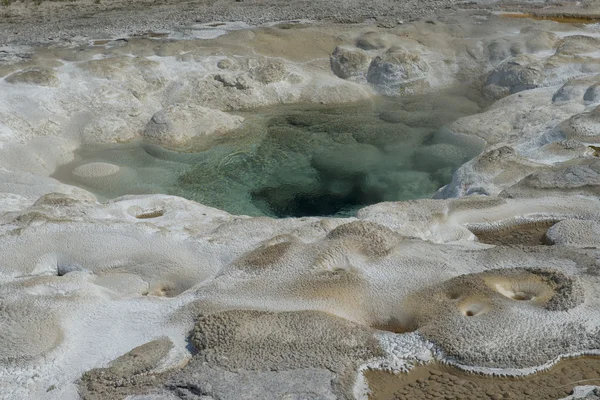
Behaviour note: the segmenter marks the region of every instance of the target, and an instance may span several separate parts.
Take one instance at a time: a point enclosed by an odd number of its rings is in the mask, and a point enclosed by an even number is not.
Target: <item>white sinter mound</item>
[[[366,397],[366,389],[356,373],[367,366],[402,370],[436,358],[482,372],[525,374],[541,370],[569,355],[596,354],[600,349],[600,254],[598,250],[600,174],[598,120],[600,69],[597,26],[575,27],[547,21],[507,19],[480,11],[385,28],[370,23],[351,25],[296,24],[239,30],[211,39],[176,40],[141,37],[68,47],[30,48],[1,59],[0,74],[0,398],[5,399],[201,399],[325,399]],[[441,199],[377,204],[361,209],[355,219],[238,217],[179,197],[161,195],[127,196],[100,203],[93,194],[50,177],[57,167],[75,159],[78,146],[140,140],[180,150],[207,136],[224,134],[244,123],[233,111],[286,103],[338,103],[432,91],[459,83],[473,85],[493,103],[483,112],[454,122],[439,134],[458,136],[466,144],[483,143],[486,150],[455,172],[452,182],[435,195]],[[133,182],[136,173],[115,164],[89,161],[72,172],[83,187],[124,174]],[[420,150],[452,161],[465,156],[454,148],[433,142]],[[405,113],[382,113],[383,120],[403,120]]]

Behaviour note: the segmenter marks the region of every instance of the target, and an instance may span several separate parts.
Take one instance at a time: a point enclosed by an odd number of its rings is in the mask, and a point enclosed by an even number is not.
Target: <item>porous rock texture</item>
[[[90,43],[73,38],[72,45],[8,49],[0,59],[0,344],[0,387],[5,398],[92,399],[142,398],[239,399],[302,399],[367,398],[368,392],[360,371],[370,367],[402,372],[435,359],[482,373],[522,375],[545,369],[562,358],[600,351],[600,256],[594,236],[600,219],[597,192],[597,78],[599,71],[594,27],[502,17],[480,9],[402,24],[385,19],[354,25],[290,23],[244,29],[230,24],[190,28],[185,40],[148,33],[139,36]],[[102,202],[85,189],[67,185],[50,176],[57,167],[76,159],[78,146],[140,139],[179,149],[202,144],[202,137],[221,135],[243,123],[235,112],[256,107],[301,102],[330,104],[435,90],[459,82],[504,96],[478,114],[462,118],[432,135],[423,149],[453,163],[467,156],[437,140],[444,135],[484,150],[461,167],[433,199],[373,204],[350,218],[305,217],[277,219],[234,215],[177,197],[162,195],[131,195]],[[133,172],[116,164],[92,162],[79,166],[75,174],[85,188],[95,181]],[[514,232],[528,238],[531,226],[548,228],[545,239],[507,245],[488,238]],[[378,157],[369,144],[359,144],[361,159],[347,166],[359,170]],[[346,160],[337,153],[315,157],[314,162],[325,169]],[[405,121],[401,111],[374,116],[392,122]],[[479,110],[479,104],[465,102],[464,108]]]
[[[156,399],[185,399],[200,400],[221,399],[225,400],[261,398],[267,400],[277,400],[281,399],[300,400],[304,399],[313,400],[334,400],[342,397],[332,389],[332,381],[336,377],[330,370],[313,368],[282,371],[252,371],[242,370],[234,372],[205,363],[192,360],[188,366],[165,382],[164,388],[158,392]]]
[[[571,396],[564,398],[569,400],[574,399],[595,400],[600,398],[600,389],[597,387],[587,385],[577,388]]]
[[[359,77],[365,78],[365,72],[367,69],[370,61],[370,57],[366,52],[361,49],[350,49],[337,46],[331,56],[331,68],[334,74],[341,78],[346,79],[356,77],[361,78]]]
[[[232,310],[203,316],[199,318],[191,337],[192,342],[199,352],[198,358],[216,366],[230,370],[275,371],[300,370],[313,368],[332,371],[337,375],[338,392],[346,398],[351,398],[351,389],[355,372],[359,365],[383,354],[377,341],[369,329],[323,313],[307,311],[274,313],[268,312]]]
[[[82,375],[80,389],[80,395],[85,400],[103,399],[110,396],[114,398],[123,398],[136,392],[141,393],[156,386],[155,376],[148,373],[158,367],[160,362],[166,357],[173,346],[172,342],[167,338],[160,338],[137,347],[111,362],[110,366],[91,370]]]
[[[572,195],[577,195],[598,196],[600,193],[600,159],[596,158],[589,159],[577,159],[571,160],[551,166],[540,168],[517,183],[500,193],[501,197],[521,198],[524,197],[539,197],[545,195],[567,196]]]
[[[319,366],[335,371],[343,371],[347,365],[364,362],[378,355],[379,345],[369,330],[351,323],[341,318],[334,318],[325,314],[307,311],[283,313],[232,310],[201,316],[197,322],[191,337],[192,342],[203,358],[208,361],[225,368],[252,370],[262,369],[273,370],[298,369]],[[282,354],[289,355],[289,359],[281,358]]]
[[[589,112],[578,114],[561,123],[559,128],[564,134],[567,139],[573,139],[588,143],[597,143],[600,138],[600,132],[598,129],[598,125],[600,121],[600,108],[596,107]],[[595,97],[588,96],[588,99],[592,99]],[[591,85],[588,90],[593,89]]]
[[[5,81],[9,83],[16,84],[20,83],[33,85],[40,86],[44,86],[55,87],[59,85],[59,81],[55,74],[52,70],[49,70],[41,68],[29,68],[12,74],[6,77]]]
[[[600,243],[600,225],[597,221],[581,220],[564,220],[554,225],[546,232],[546,236],[549,242],[556,245],[565,245],[577,247],[597,247]]]
[[[243,122],[243,117],[235,116],[219,111],[203,107],[193,107],[178,105],[174,105],[165,110],[161,110],[154,114],[146,126],[142,134],[143,139],[149,142],[161,145],[165,147],[175,147],[183,145],[188,141],[193,138],[200,135],[207,135],[232,130],[236,128]]]
[[[367,75],[367,81],[375,86],[384,94],[393,95],[400,93],[419,91],[422,87],[427,85],[427,74],[429,69],[428,65],[424,62],[418,54],[411,53],[404,48],[399,46],[395,46],[388,49],[383,55],[376,57],[370,65]],[[417,87],[416,91],[413,87]]]
[[[574,279],[559,272],[548,269],[503,269],[498,271],[492,270],[477,274],[464,275],[447,281],[415,296],[420,305],[414,316],[414,324],[424,336],[438,344],[446,357],[464,364],[485,367],[504,367],[511,365],[522,367],[534,367],[572,351],[564,346],[569,346],[568,336],[581,335],[585,328],[569,321],[560,322],[556,315],[573,309],[584,303],[584,291]],[[599,347],[600,333],[596,331],[577,339],[579,345],[585,344],[590,351]],[[514,326],[518,326],[527,334],[510,333]],[[504,257],[509,260],[513,254],[504,249]],[[540,330],[542,326],[546,334],[542,340]],[[529,311],[536,315],[530,319],[526,317]],[[487,349],[494,349],[492,355]],[[539,257],[545,257],[542,252]]]
[[[535,63],[535,59],[524,55],[510,58],[494,69],[487,79],[486,82],[485,92],[487,96],[493,99],[498,99],[507,95],[538,87],[543,82],[544,78],[543,67]]]

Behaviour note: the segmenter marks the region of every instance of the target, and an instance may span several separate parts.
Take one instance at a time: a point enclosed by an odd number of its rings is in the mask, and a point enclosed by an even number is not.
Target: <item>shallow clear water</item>
[[[431,197],[437,189],[449,182],[455,170],[482,150],[481,142],[454,135],[441,127],[460,117],[479,112],[478,99],[464,92],[452,91],[399,99],[378,99],[373,102],[340,106],[278,106],[240,114],[247,118],[242,128],[233,133],[199,140],[193,152],[179,153],[138,141],[126,144],[85,146],[79,149],[73,162],[60,167],[54,175],[61,181],[83,187],[106,199],[128,194],[161,193],[177,195],[236,214],[265,215],[279,217],[319,215],[342,216],[353,215],[360,208],[376,202],[406,200]],[[121,167],[117,174],[101,177],[83,177],[74,172],[75,168],[91,162],[111,163]]]

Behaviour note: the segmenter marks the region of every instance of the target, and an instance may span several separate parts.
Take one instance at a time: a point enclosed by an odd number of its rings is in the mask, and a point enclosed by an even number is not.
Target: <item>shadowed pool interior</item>
[[[377,98],[370,102],[347,105],[304,105],[280,106],[236,113],[247,118],[240,128],[232,132],[199,138],[184,152],[171,151],[139,140],[127,144],[85,145],[77,151],[75,160],[58,168],[53,176],[61,181],[85,188],[104,200],[130,194],[167,194],[180,196],[235,214],[278,217],[325,216],[352,216],[363,206],[385,201],[397,201],[431,197],[439,188],[450,182],[455,169],[482,151],[484,145],[480,140],[450,133],[444,126],[461,117],[479,112],[484,102],[469,91],[456,89],[431,94],[392,99]]]

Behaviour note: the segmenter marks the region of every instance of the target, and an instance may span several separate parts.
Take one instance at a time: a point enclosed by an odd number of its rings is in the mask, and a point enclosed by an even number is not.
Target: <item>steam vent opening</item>
[[[482,143],[454,134],[444,127],[458,118],[477,113],[482,105],[482,100],[466,90],[449,90],[430,94],[391,99],[379,98],[367,103],[329,106],[302,105],[280,106],[237,113],[246,119],[241,127],[232,132],[197,138],[183,151],[172,151],[140,140],[124,144],[110,145],[89,145],[79,149],[75,160],[57,169],[54,176],[63,182],[77,185],[91,191],[103,200],[130,194],[165,194],[181,196],[235,214],[278,217],[327,216],[352,216],[362,207],[384,201],[399,201],[431,197],[439,188],[450,182],[456,169],[482,151]]]

